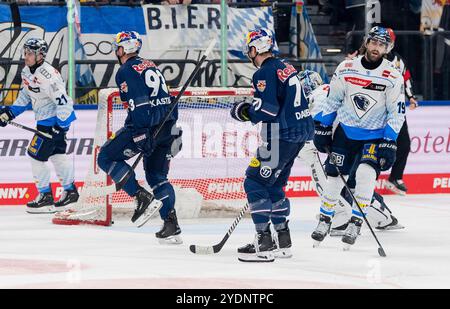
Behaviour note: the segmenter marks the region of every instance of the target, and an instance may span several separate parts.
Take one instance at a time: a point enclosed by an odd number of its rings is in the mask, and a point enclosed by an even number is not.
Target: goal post
[[[181,98],[178,107],[179,117],[177,123],[183,130],[183,149],[171,162],[169,180],[175,188],[176,200],[175,207],[180,218],[193,218],[201,216],[227,216],[236,214],[245,202],[245,194],[243,188],[243,176],[253,154],[259,143],[259,126],[238,122],[231,118],[229,111],[233,103],[244,101],[251,103],[254,91],[249,88],[204,88],[188,87]],[[129,197],[123,190],[106,196],[97,197],[92,194],[95,189],[112,184],[112,180],[97,166],[97,158],[100,148],[108,139],[113,138],[115,132],[123,126],[127,113],[127,106],[121,103],[118,88],[100,89],[96,129],[90,167],[86,174],[78,202],[66,211],[54,215],[53,223],[66,225],[91,224],[108,226],[119,217],[131,217],[135,206],[133,198]],[[135,171],[138,182],[149,190],[142,165],[138,165]],[[170,94],[176,96],[179,92],[175,88]],[[130,166],[135,158],[129,161]]]

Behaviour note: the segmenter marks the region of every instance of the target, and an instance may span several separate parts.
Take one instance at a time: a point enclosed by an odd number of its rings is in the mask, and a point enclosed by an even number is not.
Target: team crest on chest
[[[352,95],[351,96],[351,100],[352,100],[355,112],[360,119],[366,114],[375,106],[377,102],[375,99],[368,95],[363,93],[356,93]]]
[[[257,88],[260,92],[264,92],[264,91],[266,87],[266,81],[264,80],[258,80],[257,84]]]

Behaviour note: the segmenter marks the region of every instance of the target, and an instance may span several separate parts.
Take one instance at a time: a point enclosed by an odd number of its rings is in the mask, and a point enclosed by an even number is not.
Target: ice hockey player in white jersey
[[[329,90],[329,84],[324,84],[320,76],[317,72],[309,70],[304,70],[298,74],[304,94],[308,101],[308,106],[313,117],[319,113],[323,104],[326,104]],[[375,191],[374,193],[371,204],[368,208],[367,214],[367,218],[370,224],[376,228],[386,230],[405,228],[399,224],[397,218],[393,216],[391,211],[385,203],[383,197]],[[325,172],[312,139],[307,142],[300,152],[298,156],[303,161],[310,167],[312,179],[315,185],[316,191],[320,196],[323,190],[323,186],[327,183]],[[330,236],[343,236],[349,220],[351,216],[352,206],[351,198],[345,188],[342,191],[335,209],[330,232]],[[354,181],[355,173],[354,169],[350,171],[348,183],[350,188],[354,188]]]
[[[390,42],[390,36],[387,30],[381,27],[373,27],[365,39],[367,50],[365,54],[351,60],[345,60],[337,68],[331,81],[328,97],[320,112],[314,117],[315,123],[314,143],[318,151],[325,153],[329,151],[332,157],[327,159],[325,163],[325,170],[328,177],[321,198],[320,218],[316,229],[312,234],[312,238],[316,241],[316,245],[322,241],[329,232],[337,201],[344,185],[338,174],[349,175],[350,169],[355,168],[355,190],[354,195],[358,203],[353,202],[352,209],[352,214],[342,239],[345,250],[355,243],[363,222],[363,217],[371,203],[377,179],[381,171],[390,169],[395,160],[396,146],[396,139],[405,118],[405,107],[403,77],[388,60],[384,59],[383,55],[387,53]],[[336,119],[338,124],[333,134],[333,124]]]
[[[35,134],[31,141],[27,152],[31,159],[32,173],[39,193],[35,200],[27,203],[27,213],[51,213],[64,210],[65,206],[77,201],[79,196],[74,183],[74,169],[72,159],[66,155],[66,133],[69,129],[70,125],[76,118],[73,108],[73,101],[66,93],[64,81],[58,71],[44,60],[49,46],[44,40],[36,38],[29,38],[23,46],[23,55],[25,62],[25,66],[21,74],[22,80],[22,87],[16,100],[13,105],[7,106],[0,110],[0,126],[4,127],[12,120],[25,111],[31,103],[34,112],[38,131],[49,134],[53,138],[48,138],[41,135]],[[64,191],[60,199],[55,203],[50,186],[50,170],[46,163],[49,159],[53,164]]]

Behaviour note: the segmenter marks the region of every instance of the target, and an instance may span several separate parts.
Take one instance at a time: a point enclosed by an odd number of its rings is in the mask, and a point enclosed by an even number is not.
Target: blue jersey
[[[119,69],[116,75],[116,81],[117,85],[120,90],[120,97],[122,101],[128,103],[128,116],[125,122],[125,126],[131,126],[137,129],[142,128],[148,128],[160,124],[164,118],[170,107],[171,100],[164,76],[161,73],[153,62],[139,57],[134,57],[127,60]],[[177,120],[177,111],[176,108],[168,120]]]
[[[296,69],[287,62],[272,57],[266,59],[262,64],[260,69],[253,75],[252,83],[255,90],[254,98],[251,106],[249,110],[250,121],[255,124],[259,122],[278,125],[279,135],[280,140],[297,143],[307,141],[314,129],[313,121],[308,108],[308,103],[303,93]],[[268,125],[267,128],[269,138],[274,138],[275,134],[273,125]]]

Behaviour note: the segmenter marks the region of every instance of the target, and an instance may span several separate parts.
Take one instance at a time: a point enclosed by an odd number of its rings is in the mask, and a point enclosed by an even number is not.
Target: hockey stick
[[[199,61],[191,74],[188,79],[185,83],[172,103],[171,103],[169,111],[166,114],[159,126],[155,131],[152,136],[154,140],[158,135],[169,118],[173,112],[183,94],[192,81],[196,76],[200,68],[203,63],[207,58],[216,44],[216,39],[214,38],[210,43],[204,54]],[[122,189],[125,184],[131,176],[133,171],[144,156],[144,152],[141,152],[129,170],[120,181],[114,184],[105,187],[99,188],[92,188],[89,193],[94,197],[98,197],[106,195],[111,194]]]
[[[227,233],[219,243],[215,245],[211,246],[206,246],[190,245],[189,249],[192,253],[199,254],[207,255],[208,254],[218,253],[222,248],[242,218],[249,207],[247,203],[240,212],[230,227]]]
[[[27,131],[32,132],[43,137],[45,137],[51,139],[53,138],[53,136],[47,133],[36,130],[23,125],[17,123],[12,121],[11,121],[6,122],[10,125],[14,126],[18,128],[23,129]]]
[[[341,179],[344,184],[345,187],[351,196],[356,205],[363,216],[363,218],[369,228],[379,247],[378,248],[378,252],[381,257],[386,257],[386,254],[380,242],[379,241],[365,215],[351,190],[348,185],[345,179],[339,170],[339,169],[335,161],[328,148],[325,148],[326,151],[331,162],[335,167],[337,172]]]

